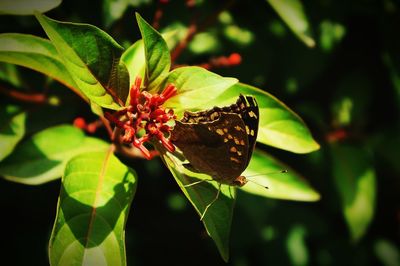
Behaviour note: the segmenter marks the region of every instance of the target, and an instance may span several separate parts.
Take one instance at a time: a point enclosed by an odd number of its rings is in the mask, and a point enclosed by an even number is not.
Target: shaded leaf
[[[50,265],[108,265],[126,265],[125,244],[125,225],[130,205],[136,190],[136,175],[113,155],[111,148],[108,151],[82,154],[70,160],[67,165],[62,180],[62,187],[58,203],[57,215],[50,240],[49,247]]]
[[[35,11],[41,12],[43,13],[52,9],[58,6],[63,0],[37,0],[33,1],[29,0],[0,0],[0,14],[21,15],[33,15]]]
[[[194,207],[200,217],[204,212],[206,206],[214,200],[217,194],[217,188],[218,186],[216,182],[204,182],[188,187],[184,187],[184,186],[203,179],[212,179],[208,176],[203,174],[194,173],[190,171],[183,166],[183,161],[159,147],[162,152],[162,158],[165,164],[171,172],[182,191]],[[236,192],[235,188],[227,185],[222,185],[220,194],[217,201],[212,204],[207,211],[202,221],[210,237],[214,240],[221,255],[224,260],[228,262],[229,256],[229,238]]]
[[[25,184],[34,185],[42,184],[61,177],[65,166],[68,160],[74,156],[81,153],[91,151],[99,151],[106,150],[110,145],[96,138],[86,137],[81,130],[69,125],[60,125],[62,126],[51,127],[36,134],[16,147],[13,153],[0,163],[0,175],[6,179],[12,181]]]
[[[341,199],[342,209],[351,234],[352,239],[355,241],[359,240],[365,233],[374,215],[375,209],[376,187],[376,182],[375,171],[372,165],[372,161],[369,152],[364,148],[353,145],[337,144],[331,144],[331,150],[333,165],[333,172],[334,178],[339,195]]]
[[[315,47],[315,41],[311,34],[309,23],[302,4],[300,0],[266,0],[273,8],[287,25],[295,34],[299,39],[309,47]]]
[[[184,110],[197,109],[204,109],[204,105],[208,103],[222,94],[229,88],[239,81],[234,78],[228,78],[220,76],[201,67],[180,67],[169,73],[166,83],[168,84],[172,83],[178,88],[178,94],[169,100],[166,104],[169,107],[174,108],[174,110],[178,116],[182,114]],[[233,102],[236,102],[236,98]]]
[[[12,152],[19,141],[21,140],[25,133],[25,127],[26,113],[22,111],[19,107],[11,105],[1,105],[0,108],[0,162]]]
[[[20,75],[16,65],[8,63],[2,62],[0,62],[0,80],[2,80],[8,83],[17,88],[21,88],[23,83]],[[1,39],[1,35],[0,33],[0,37]],[[0,61],[2,61],[1,58]]]
[[[82,92],[92,101],[100,106],[111,109],[119,109],[121,104],[125,102],[129,92],[129,81],[128,72],[125,66],[120,60],[123,50],[121,46],[113,40],[111,36],[94,26],[87,24],[70,23],[57,21],[37,13],[36,16],[48,36],[58,51],[60,56],[63,60],[66,68],[70,73],[75,82]]]
[[[26,34],[9,33],[0,34],[0,61],[18,65],[26,67],[42,73],[60,82],[70,88],[75,90],[78,94],[82,95],[74,81],[69,74],[64,65],[64,64],[57,51],[49,40]]]
[[[319,149],[319,145],[313,138],[309,130],[301,118],[282,102],[270,94],[252,86],[242,83],[238,83],[226,90],[226,91],[216,99],[207,103],[204,103],[202,109],[217,106],[222,106],[229,105],[236,102],[236,100],[240,93],[254,96],[258,103],[260,110],[260,116],[259,129],[257,141],[275,147],[297,153],[308,153]]]
[[[242,175],[244,176],[248,176],[250,181],[240,189],[249,193],[265,197],[299,201],[317,201],[320,197],[319,193],[315,191],[303,177],[290,168],[269,155],[256,149],[253,154],[252,158],[249,165]],[[282,173],[283,170],[287,170],[287,173]],[[261,186],[269,187],[267,189]]]
[[[137,21],[144,43],[146,63],[146,83],[149,91],[160,91],[159,85],[164,81],[167,76],[170,69],[171,62],[169,50],[167,45],[165,41],[160,34],[152,27],[136,12],[136,17]]]

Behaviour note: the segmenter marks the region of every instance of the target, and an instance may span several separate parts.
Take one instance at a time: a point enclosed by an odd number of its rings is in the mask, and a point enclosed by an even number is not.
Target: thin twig
[[[175,48],[171,54],[171,62],[175,62],[193,38],[194,37],[196,33],[204,31],[207,28],[217,20],[219,15],[225,10],[229,9],[233,4],[235,0],[230,0],[221,8],[216,12],[211,15],[206,19],[205,19],[203,24],[199,25],[197,19],[193,19],[188,28],[186,35],[181,41]],[[195,18],[197,17],[196,15]]]
[[[44,104],[48,103],[48,98],[45,94],[41,93],[26,93],[11,89],[6,88],[2,86],[0,86],[0,93],[4,94],[10,97],[19,101],[40,104]]]

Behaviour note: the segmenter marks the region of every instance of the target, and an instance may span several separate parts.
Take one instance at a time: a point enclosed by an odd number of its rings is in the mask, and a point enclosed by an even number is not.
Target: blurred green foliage
[[[308,25],[305,37],[296,37],[284,16],[266,1],[251,1],[237,0],[229,4],[229,9],[219,12],[228,1],[196,1],[196,8],[187,8],[184,1],[172,1],[164,7],[159,30],[176,30],[176,36],[184,36],[184,31],[194,17],[206,22],[207,27],[195,37],[176,63],[193,65],[203,63],[213,57],[238,53],[243,57],[241,64],[233,67],[212,69],[220,75],[236,77],[242,82],[257,86],[275,95],[298,113],[310,127],[321,147],[319,151],[301,156],[269,147],[261,146],[307,178],[321,195],[321,200],[315,203],[293,202],[256,197],[239,191],[232,225],[230,265],[400,265],[400,168],[398,163],[400,142],[400,40],[399,36],[400,4],[393,0],[376,1],[370,0],[340,1],[320,0],[296,2],[301,4]],[[170,174],[159,162],[135,161],[136,171],[141,178],[126,229],[127,255],[128,265],[225,265],[192,208],[188,208]],[[0,197],[4,227],[2,261],[13,261],[13,265],[47,265],[46,246],[55,214],[59,183],[55,182],[36,187],[27,187],[0,179]],[[120,43],[133,43],[140,35],[135,23],[134,10],[150,21],[159,5],[153,1],[105,0],[97,2],[70,0],[48,12],[49,16],[71,21],[90,23],[105,30]],[[78,115],[92,121],[96,118],[79,98],[61,85],[44,79],[42,75],[19,67],[0,65],[0,86],[12,84],[17,90],[35,92],[49,90],[51,95],[60,99],[60,107],[29,105],[33,112],[29,114],[25,131],[30,134],[53,125],[72,122]],[[2,15],[0,19],[0,32],[17,32],[45,36],[40,26],[32,16],[14,16]],[[0,104],[15,103],[14,99],[1,95]],[[310,48],[302,42],[303,38],[315,40],[315,46]]]

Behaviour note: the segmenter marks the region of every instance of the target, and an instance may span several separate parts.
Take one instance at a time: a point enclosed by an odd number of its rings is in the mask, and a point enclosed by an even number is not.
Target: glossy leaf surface
[[[317,201],[320,197],[319,193],[314,190],[304,178],[284,164],[275,159],[271,156],[261,151],[255,150],[249,165],[242,175],[248,177],[249,182],[240,189],[249,193],[265,197],[299,201]],[[285,173],[280,172],[286,170],[288,171]],[[263,186],[269,187],[267,189],[263,187]]]
[[[135,174],[115,157],[111,150],[103,152],[82,154],[69,161],[66,167],[62,181],[62,187],[58,203],[57,215],[49,245],[49,256],[51,265],[126,265],[125,246],[125,233],[124,229],[130,205],[135,193],[137,183]]]
[[[137,21],[141,33],[144,44],[144,48],[146,61],[146,81],[149,91],[158,91],[160,90],[159,86],[164,80],[167,76],[170,69],[171,61],[168,47],[166,43],[160,34],[152,27],[137,13],[136,14]]]
[[[52,127],[42,131],[34,135],[29,139],[19,144],[15,149],[13,153],[0,163],[0,175],[11,181],[26,184],[35,185],[42,184],[61,177],[67,162],[72,157],[84,152],[107,150],[110,145],[96,138],[85,136],[81,130],[69,125],[62,125],[60,126]]]
[[[65,66],[68,71],[80,90],[93,102],[103,107],[111,109],[119,109],[121,104],[125,102],[129,92],[129,79],[128,72],[124,64],[120,62],[120,58],[123,52],[123,48],[117,43],[106,33],[94,26],[87,24],[72,23],[57,21],[37,13],[36,16],[43,28],[62,58]],[[120,103],[117,99],[121,99]]]

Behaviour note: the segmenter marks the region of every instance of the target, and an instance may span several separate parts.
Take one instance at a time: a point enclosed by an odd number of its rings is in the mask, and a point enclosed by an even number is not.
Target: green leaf
[[[110,148],[108,151],[82,154],[70,160],[67,165],[62,180],[62,187],[59,198],[56,218],[49,244],[50,265],[126,265],[125,246],[124,240],[125,236],[124,230],[131,202],[135,194],[137,182],[135,174],[115,157]]]
[[[178,94],[169,100],[166,104],[169,108],[174,108],[175,113],[179,116],[183,113],[184,110],[203,109],[204,105],[210,102],[225,92],[229,88],[239,81],[234,78],[228,78],[220,76],[203,68],[190,66],[192,67],[181,67],[176,69],[169,73],[166,83],[168,84],[172,83],[178,88]]]
[[[19,141],[21,140],[25,133],[25,127],[26,113],[22,111],[19,107],[12,105],[1,105],[0,108],[0,162],[12,152]]]
[[[126,50],[122,55],[121,59],[125,64],[129,72],[130,79],[130,83],[129,87],[131,88],[135,81],[136,77],[141,77],[142,79],[145,75],[146,65],[146,61],[144,43],[142,39],[137,41]],[[166,42],[171,41],[175,37],[175,32],[169,32],[161,34]],[[129,97],[128,95],[127,104],[129,101]]]
[[[374,215],[375,209],[376,187],[376,178],[374,169],[369,151],[364,148],[355,145],[337,144],[331,144],[331,150],[333,165],[333,174],[336,185],[341,201],[343,212],[353,240],[358,241],[365,233]]]
[[[13,153],[0,163],[0,175],[8,180],[20,183],[32,185],[37,185],[45,183],[61,177],[66,164],[69,159],[81,153],[91,151],[105,151],[110,145],[96,138],[86,137],[81,130],[69,125],[60,125],[62,126],[51,127],[36,134],[16,147]]]
[[[140,77],[143,78],[145,73],[146,63],[143,40],[138,40],[126,50],[125,51],[122,55],[121,59],[125,64],[126,65],[129,72],[130,80],[130,87],[134,84],[136,77]]]
[[[309,47],[315,47],[315,41],[311,34],[309,23],[302,4],[300,0],[267,0],[268,2],[292,31],[294,32],[297,37]]]
[[[76,84],[69,74],[56,50],[49,40],[26,34],[6,33],[0,35],[0,61],[18,65],[26,67],[42,73],[60,82],[66,86],[74,90],[81,95]]]
[[[102,3],[103,19],[105,27],[109,27],[117,20],[121,18],[128,7],[129,5],[129,1],[125,0],[103,0]]]
[[[249,165],[242,175],[244,176],[248,176],[250,181],[240,189],[249,193],[265,197],[299,201],[317,201],[320,197],[319,193],[314,190],[303,177],[287,166],[272,157],[272,156],[260,151],[256,149],[253,154],[252,158]],[[282,173],[283,170],[288,170],[288,173]],[[267,186],[267,189],[261,186]]]
[[[219,106],[229,105],[236,102],[236,100],[240,93],[252,95],[256,98],[260,109],[260,121],[257,141],[278,148],[290,151],[296,153],[308,153],[319,149],[319,145],[313,138],[309,130],[301,118],[283,103],[270,94],[259,89],[243,83],[237,83],[219,97],[213,101],[203,105],[202,109],[211,107],[216,105]]]
[[[0,0],[0,14],[21,15],[33,15],[35,11],[44,12],[48,11],[58,6],[63,1],[59,0],[34,0],[36,1],[28,0]]]
[[[23,82],[20,75],[16,65],[8,63],[2,62],[0,62],[0,80],[2,80],[17,88],[18,88],[22,87]],[[1,46],[1,41],[0,44]]]
[[[123,48],[117,43],[108,34],[96,27],[88,24],[83,24],[62,22],[51,19],[43,15],[36,13],[36,17],[58,51],[60,56],[63,60],[66,68],[81,91],[92,101],[100,106],[111,109],[120,109],[120,105],[123,105],[129,93],[129,81],[128,72],[125,66],[120,60],[123,50]]]
[[[139,28],[144,42],[146,63],[146,83],[149,91],[159,91],[163,88],[158,88],[163,82],[167,76],[170,69],[171,62],[169,50],[167,45],[165,41],[160,34],[152,27],[136,12],[136,17]]]
[[[192,186],[184,187],[184,186],[203,179],[212,179],[208,176],[203,174],[194,173],[190,171],[183,166],[183,161],[159,147],[158,150],[161,151],[163,161],[171,172],[182,191],[194,207],[200,217],[204,213],[205,207],[214,200],[218,191],[218,187],[216,182],[203,182]],[[224,260],[228,262],[229,256],[229,238],[236,192],[235,188],[227,185],[222,185],[220,194],[216,202],[211,205],[207,211],[202,221],[210,237],[214,240],[221,255]]]

